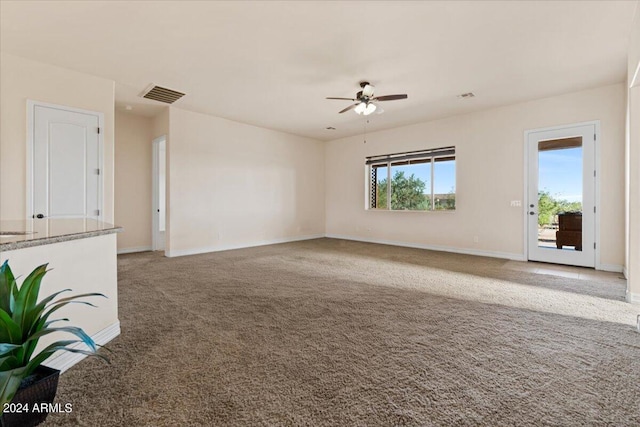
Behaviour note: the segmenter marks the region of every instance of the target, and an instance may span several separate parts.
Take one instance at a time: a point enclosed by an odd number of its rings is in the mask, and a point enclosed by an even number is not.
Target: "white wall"
[[[597,237],[601,250],[601,264],[621,270],[624,259],[624,177],[623,172],[624,150],[624,85],[617,84],[595,89],[544,99],[368,134],[366,145],[361,135],[332,141],[326,144],[326,229],[328,235],[375,241],[386,241],[415,246],[434,247],[520,259],[524,258],[524,206],[526,199],[524,192],[524,130],[595,120],[601,120],[601,159],[600,180],[603,190],[601,196],[601,235]],[[441,147],[456,145],[457,188],[455,212],[394,212],[365,210],[365,156]],[[522,200],[523,208],[510,207],[510,200]],[[473,236],[479,236],[479,243],[474,243]]]
[[[152,118],[136,115],[129,112],[117,110],[115,114],[115,223],[125,229],[117,235],[117,251],[150,250],[151,246],[152,198],[152,154],[153,126]]]
[[[153,139],[157,138],[164,135],[168,138],[169,132],[169,107],[166,107],[164,110],[152,118],[152,131]]]
[[[640,63],[640,1],[636,9],[628,53],[627,106],[627,119],[626,158],[626,228],[627,234],[626,271],[628,280],[627,297],[628,301],[640,302],[640,74],[632,81]]]
[[[105,122],[104,137],[104,220],[111,223],[114,219],[114,82],[109,80],[7,54],[0,52],[0,219],[26,219],[26,177],[27,99],[100,112],[104,113]]]
[[[227,120],[203,114],[185,111],[172,107],[169,114],[168,169],[169,206],[167,255],[172,256],[256,245],[323,235],[325,218],[324,199],[324,150],[322,142]]]

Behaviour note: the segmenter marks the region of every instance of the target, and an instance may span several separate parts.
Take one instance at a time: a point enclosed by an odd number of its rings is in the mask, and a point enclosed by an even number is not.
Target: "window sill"
[[[457,211],[455,210],[393,210],[383,209],[365,208],[365,211],[380,212],[401,212],[422,213],[454,213]]]

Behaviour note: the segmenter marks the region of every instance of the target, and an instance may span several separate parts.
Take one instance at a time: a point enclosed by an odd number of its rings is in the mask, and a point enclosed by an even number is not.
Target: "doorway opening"
[[[527,174],[527,259],[535,261],[589,267],[596,267],[596,189],[595,146],[598,130],[597,122],[563,127],[535,130],[526,132]]]
[[[166,211],[166,137],[164,135],[153,140],[153,151],[152,174],[153,191],[152,230],[152,249],[156,251],[165,249]]]

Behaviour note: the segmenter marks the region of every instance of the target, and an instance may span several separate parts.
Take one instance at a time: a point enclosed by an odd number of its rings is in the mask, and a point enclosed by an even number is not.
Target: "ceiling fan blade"
[[[409,95],[405,94],[399,94],[395,95],[388,95],[376,97],[371,100],[378,101],[389,101],[394,100],[407,99]]]
[[[355,103],[357,104],[353,104],[346,108],[340,111],[339,110],[339,114],[343,113],[355,108],[356,106],[360,104],[361,103]]]
[[[328,97],[325,99],[336,100],[343,100],[356,101],[356,99],[350,98],[334,97]]]
[[[373,94],[375,89],[373,85],[368,84],[364,86],[362,91],[362,95],[370,98]]]

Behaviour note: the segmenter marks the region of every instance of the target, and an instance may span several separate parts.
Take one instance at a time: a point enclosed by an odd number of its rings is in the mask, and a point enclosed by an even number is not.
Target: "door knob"
[[[528,213],[531,215],[535,215],[535,212],[532,211]]]
[[[530,204],[530,207],[533,208],[534,206],[534,204]]]
[[[41,219],[45,218],[44,217],[44,215],[42,214],[38,214],[37,213],[36,218]]]

